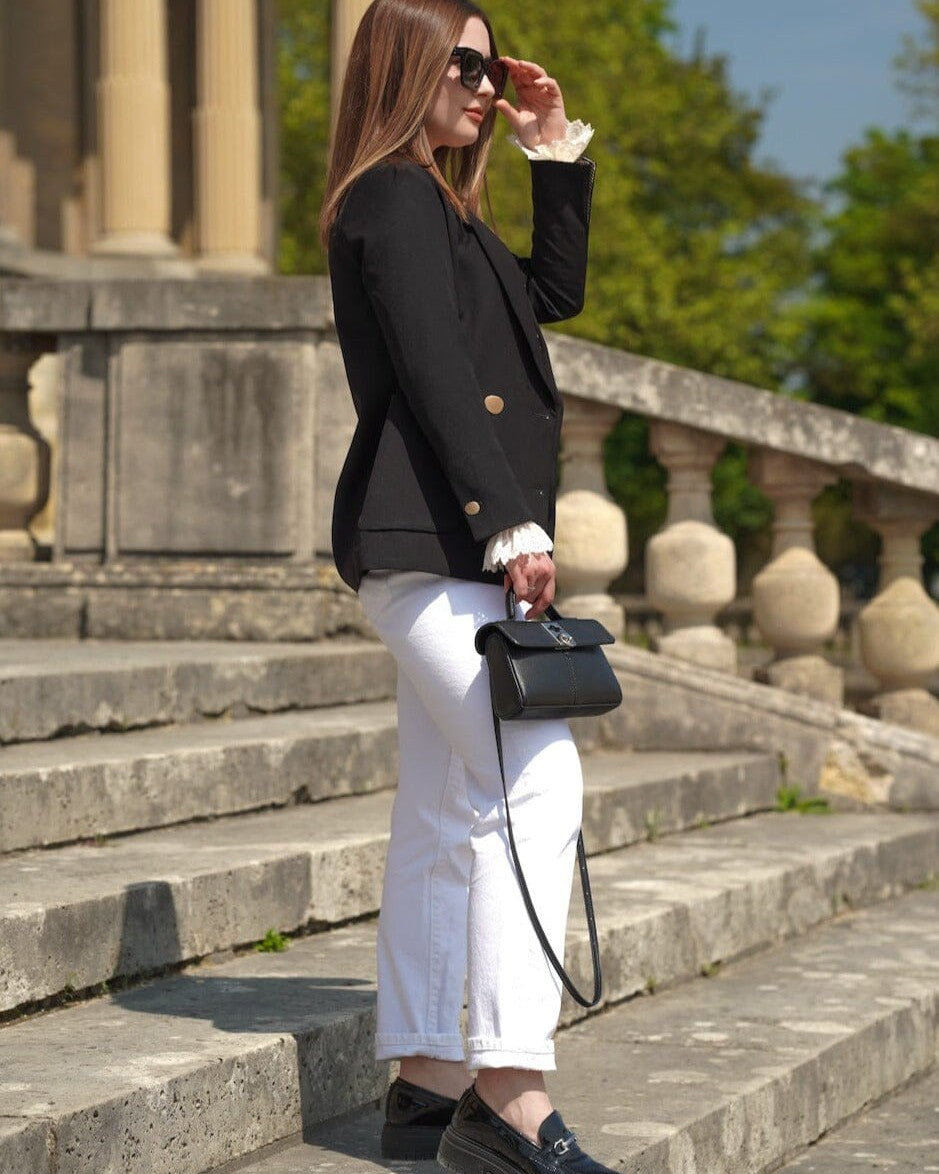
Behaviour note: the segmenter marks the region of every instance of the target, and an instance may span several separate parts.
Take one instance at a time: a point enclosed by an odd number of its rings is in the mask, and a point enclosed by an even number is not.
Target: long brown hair
[[[498,55],[489,18],[472,0],[373,0],[362,16],[352,44],[343,83],[336,127],[330,149],[324,198],[319,223],[321,243],[325,251],[344,193],[360,174],[387,157],[408,159],[428,169],[462,219],[478,213],[496,115],[494,104],[489,106],[474,144],[457,148],[441,146],[434,153],[422,125],[468,18],[477,16],[485,23],[490,37],[490,55]]]

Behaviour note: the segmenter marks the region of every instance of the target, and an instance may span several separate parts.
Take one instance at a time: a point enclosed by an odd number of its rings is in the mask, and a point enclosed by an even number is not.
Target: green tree
[[[330,3],[326,0],[278,0],[278,50],[277,67],[280,114],[280,198],[281,232],[279,244],[279,271],[284,274],[325,273],[326,265],[317,237],[317,220],[324,193],[330,110]]]
[[[786,315],[799,338],[789,375],[802,383],[806,395],[816,402],[939,437],[939,135],[869,128],[861,141],[843,153],[841,173],[827,186],[837,205],[822,221],[822,242],[815,253],[812,293]],[[939,121],[939,0],[918,0],[916,6],[928,23],[928,36],[908,41],[898,60],[900,82],[915,99],[914,115]],[[819,553],[830,563],[866,561],[877,547],[868,532],[851,521],[850,495],[842,487],[825,495],[818,507],[826,517]],[[927,579],[939,568],[939,524],[924,539]]]

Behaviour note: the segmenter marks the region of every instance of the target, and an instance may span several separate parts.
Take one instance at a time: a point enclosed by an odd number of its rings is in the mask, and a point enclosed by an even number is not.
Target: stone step
[[[593,1158],[614,1169],[652,1174],[681,1171],[708,1174],[765,1174],[798,1150],[803,1150],[780,1174],[856,1174],[878,1168],[920,1174],[939,1170],[939,1078],[935,1074],[838,1129],[863,1107],[935,1065],[939,1035],[939,891],[912,893],[815,929],[802,938],[736,963],[715,977],[621,1005],[558,1035],[558,1071],[548,1077],[549,1089],[566,1122]],[[381,1112],[369,1108],[240,1162],[236,1168],[244,1174],[366,1174],[389,1168],[378,1153]]]
[[[392,794],[380,792],[234,817],[190,823],[108,840],[17,852],[0,859],[0,1012],[68,991],[81,991],[114,977],[144,975],[164,967],[262,938],[270,927],[282,932],[321,927],[372,913],[378,909]],[[704,754],[606,752],[585,757],[584,832],[590,851],[608,851],[648,836],[649,830],[670,831],[770,807],[777,783],[776,762],[764,755],[723,752]]]
[[[200,718],[302,709],[393,697],[396,676],[393,659],[379,643],[357,640],[320,644],[143,641],[51,640],[0,640],[0,744],[43,739],[87,731],[122,731],[141,727],[194,721]]]
[[[374,791],[395,786],[397,745],[395,703],[384,701],[142,730],[121,734],[89,734],[0,748],[0,792],[3,814],[0,824],[0,852],[74,842],[84,838],[115,835],[265,808]]]
[[[395,784],[397,753],[394,702],[378,702],[109,734],[94,734],[0,747],[1,853],[162,827],[193,819],[223,816],[273,806],[382,789]],[[631,760],[630,783],[635,783],[638,802],[643,780],[656,789],[665,778],[675,782],[668,794],[649,794],[649,833],[691,825],[694,816],[722,818],[772,806],[780,771],[771,755],[713,752],[698,760],[692,752],[658,753]],[[616,810],[604,792],[591,800],[610,809],[610,847],[624,843],[617,825],[632,818],[632,809]],[[619,759],[611,758],[615,790]],[[694,813],[683,809],[687,803],[704,805]],[[602,770],[602,754],[592,770]]]
[[[939,1068],[934,1068],[929,1075],[915,1080],[899,1091],[864,1111],[852,1120],[829,1133],[782,1168],[778,1174],[860,1174],[874,1170],[889,1170],[896,1174],[926,1174],[939,1172]]]
[[[292,941],[288,950],[190,966],[183,973],[7,1025],[0,1030],[0,1169],[26,1174],[101,1174],[140,1168],[152,1174],[199,1174],[376,1099],[388,1075],[372,1061],[375,922],[369,921]],[[596,1015],[560,1037],[560,1072],[572,1074],[557,1100],[598,1156],[631,1170],[760,1171],[934,1060],[939,1009],[939,892],[923,890],[860,914],[851,912],[804,939],[719,970],[713,977]],[[653,984],[674,984],[827,921],[834,910],[887,897],[936,866],[939,825],[935,816],[846,814],[819,818],[770,813],[642,844],[596,859],[594,877],[602,935],[607,999],[613,1003]],[[576,978],[585,982],[584,931],[574,923],[567,956]],[[566,1024],[584,1014],[567,1003]],[[330,1150],[334,1165],[347,1160]]]

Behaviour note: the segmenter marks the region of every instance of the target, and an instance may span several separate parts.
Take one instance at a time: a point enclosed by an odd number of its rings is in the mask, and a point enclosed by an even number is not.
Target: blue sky
[[[675,43],[683,56],[691,50],[695,29],[705,28],[707,54],[727,55],[731,86],[755,98],[767,86],[778,90],[769,107],[755,156],[758,162],[774,160],[789,174],[821,181],[836,174],[843,148],[860,139],[867,124],[891,129],[909,123],[907,104],[895,86],[891,60],[900,48],[902,33],[920,31],[924,25],[911,0],[673,0],[672,12],[680,28]]]

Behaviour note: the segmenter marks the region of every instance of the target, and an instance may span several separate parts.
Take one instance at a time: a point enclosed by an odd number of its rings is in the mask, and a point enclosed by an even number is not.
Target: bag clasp
[[[548,631],[558,644],[564,647],[574,647],[576,644],[576,640],[571,634],[567,632],[559,622],[555,621],[544,621],[543,626]]]

